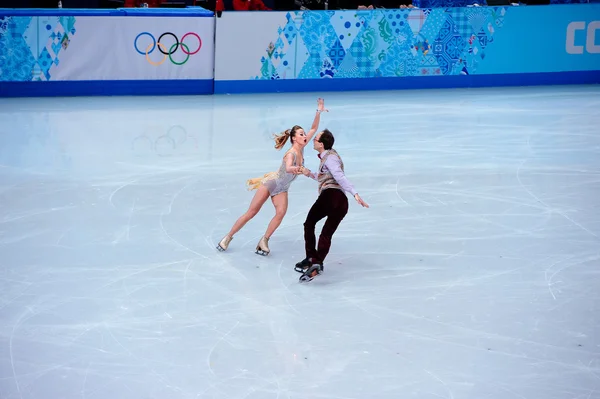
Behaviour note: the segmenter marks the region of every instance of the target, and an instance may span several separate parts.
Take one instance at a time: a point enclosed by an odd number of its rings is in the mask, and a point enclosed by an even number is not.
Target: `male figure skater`
[[[349,204],[345,192],[351,193],[357,202],[364,207],[370,207],[361,198],[344,174],[344,166],[340,156],[333,148],[334,136],[329,130],[325,129],[313,138],[314,148],[319,154],[320,163],[318,172],[312,173],[309,169],[303,168],[303,174],[318,181],[319,196],[311,208],[304,223],[304,231],[306,258],[296,264],[295,270],[302,273],[299,282],[310,281],[324,270],[323,263],[330,249],[332,236],[347,213]],[[315,227],[317,222],[326,217],[327,219],[320,234],[317,248],[316,249]]]

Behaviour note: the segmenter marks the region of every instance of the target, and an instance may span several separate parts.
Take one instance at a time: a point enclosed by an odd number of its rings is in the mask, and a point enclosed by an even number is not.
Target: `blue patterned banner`
[[[287,25],[279,28],[279,37],[268,45],[267,55],[261,58],[262,66],[258,78],[267,79],[286,77],[302,79],[319,78],[361,78],[472,73],[485,57],[485,50],[494,37],[496,30],[502,27],[506,9],[478,9],[469,15],[465,9],[457,8],[448,12],[443,9],[415,10],[394,10],[354,12],[311,12],[287,14]],[[294,71],[287,67],[294,64]]]
[[[600,20],[600,4],[578,4],[574,5],[535,7],[479,7],[420,9],[318,11],[301,11],[285,13],[243,13],[237,16],[227,12],[217,22],[216,80],[340,79],[349,78],[410,77],[541,72],[600,70],[600,55],[587,52],[576,55],[566,52],[567,28],[572,21],[580,21],[585,26],[595,20]],[[584,45],[586,33],[584,28],[574,39]],[[244,35],[239,35],[239,26],[244,26]],[[595,37],[596,42],[600,45],[600,31]]]
[[[0,16],[0,81],[46,81],[51,79],[51,70],[59,65],[60,54],[68,49],[71,38],[76,34],[76,20],[75,16],[14,17]]]
[[[212,80],[214,65],[214,19],[210,17],[187,17],[149,16],[145,17],[123,16],[60,16],[56,15],[30,16],[4,16],[0,15],[0,82],[77,81],[136,80],[142,81],[161,80]]]

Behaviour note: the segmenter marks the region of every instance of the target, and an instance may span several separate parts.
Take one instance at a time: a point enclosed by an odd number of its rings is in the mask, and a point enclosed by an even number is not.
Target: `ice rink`
[[[5,399],[436,399],[599,399],[600,387],[600,86],[349,93],[321,93],[191,97],[0,99],[0,398]],[[320,127],[332,130],[348,177],[371,208],[362,208],[349,196],[350,211],[336,233],[323,275],[308,284],[299,284],[293,265],[304,258],[303,221],[317,194],[317,183],[301,175],[291,186],[287,217],[270,241],[271,255],[262,258],[253,252],[275,210],[270,203],[236,236],[226,253],[214,248],[248,206],[254,192],[246,191],[245,180],[278,169],[284,151],[275,151],[271,135],[297,124],[309,130],[320,95],[330,112],[323,115]],[[311,143],[305,149],[306,166],[314,170],[319,162]]]

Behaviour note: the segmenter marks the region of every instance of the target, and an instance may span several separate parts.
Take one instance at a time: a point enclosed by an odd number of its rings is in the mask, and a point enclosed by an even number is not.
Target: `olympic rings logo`
[[[131,149],[139,155],[147,155],[148,152],[155,153],[160,156],[168,156],[180,154],[184,154],[190,151],[195,153],[199,148],[199,141],[197,137],[190,135],[184,127],[180,125],[173,125],[169,127],[165,134],[164,127],[155,125],[145,127],[142,133],[133,139],[131,145]]]
[[[134,44],[134,48],[139,54],[144,55],[148,63],[154,66],[161,66],[168,58],[172,64],[180,66],[184,64],[189,60],[190,56],[198,53],[202,46],[202,41],[199,35],[193,32],[189,32],[183,35],[180,42],[178,37],[172,32],[165,32],[159,36],[158,41],[150,32],[142,32],[135,37]],[[153,41],[146,48],[144,52],[138,46],[138,40],[143,36],[147,36]],[[198,42],[197,48],[193,51],[184,43],[185,39],[190,36],[196,38]],[[149,56],[157,48],[163,54],[163,58],[157,62],[151,60]],[[166,36],[171,36],[175,41],[168,50],[165,45],[160,42]],[[186,55],[185,59],[182,61],[177,61],[173,59],[172,55],[179,50],[181,48],[181,52]]]

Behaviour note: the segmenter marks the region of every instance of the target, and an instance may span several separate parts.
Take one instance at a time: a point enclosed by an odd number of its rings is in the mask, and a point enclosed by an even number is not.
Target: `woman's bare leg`
[[[269,192],[267,188],[262,184],[258,189],[252,200],[248,209],[242,216],[240,216],[231,229],[228,234],[229,237],[233,237],[241,228],[259,212],[263,205],[269,197]]]
[[[267,228],[265,235],[264,235],[268,240],[280,225],[283,219],[286,214],[288,206],[288,192],[284,192],[272,197],[272,201],[275,208],[276,214],[271,220]]]
[[[268,242],[271,236],[280,225],[286,213],[288,204],[288,193],[284,192],[276,195],[272,197],[272,201],[275,207],[276,213],[268,225],[267,230],[265,234],[260,240],[256,248],[256,253],[260,255],[267,256],[270,252]]]

